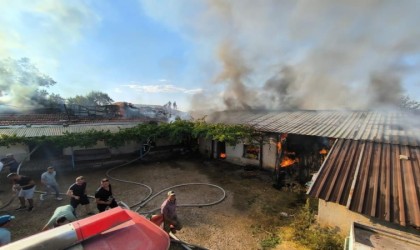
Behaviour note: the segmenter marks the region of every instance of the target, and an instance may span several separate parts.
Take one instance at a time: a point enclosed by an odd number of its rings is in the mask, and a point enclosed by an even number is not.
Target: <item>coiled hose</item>
[[[136,203],[132,205],[128,205],[129,208],[143,215],[150,215],[161,209],[160,208],[156,208],[152,210],[144,212],[139,212],[139,210],[145,206],[149,202],[162,193],[169,190],[174,189],[178,187],[198,185],[202,185],[207,186],[218,188],[222,192],[222,196],[217,200],[213,202],[208,203],[192,204],[180,204],[176,207],[202,207],[215,205],[221,202],[226,198],[226,194],[225,190],[221,187],[217,185],[208,183],[185,183],[172,186],[166,188],[159,191],[153,195],[153,189],[149,186],[143,183],[125,180],[114,177],[110,174],[112,171],[119,168],[130,164],[141,159],[145,156],[150,152],[150,144],[148,150],[143,154],[139,157],[126,163],[119,165],[108,170],[105,174],[110,179],[122,182],[127,183],[138,185],[146,188],[149,192],[143,199]]]

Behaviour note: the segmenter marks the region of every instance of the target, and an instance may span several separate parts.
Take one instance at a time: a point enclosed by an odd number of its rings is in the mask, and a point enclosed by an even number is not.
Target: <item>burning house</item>
[[[97,105],[93,106],[73,105],[58,104],[47,108],[38,108],[22,110],[4,111],[0,113],[0,125],[3,126],[13,125],[52,124],[67,124],[88,123],[112,121],[125,121],[129,120],[146,121],[153,120],[157,122],[167,122],[170,116],[166,109],[158,105],[137,105],[125,102],[117,102],[110,105]]]
[[[264,134],[260,142],[245,142],[233,146],[211,141],[201,141],[200,151],[213,158],[222,158],[227,161],[245,166],[250,165],[273,171],[275,185],[279,187],[307,182],[309,188],[307,194],[319,199],[318,221],[322,224],[338,227],[343,233],[348,233],[354,220],[365,223],[378,223],[385,226],[399,225],[408,230],[420,228],[420,132],[418,124],[420,120],[419,113],[359,111],[282,111],[276,112],[236,111],[214,113],[207,122],[216,123],[243,124],[252,126]]]

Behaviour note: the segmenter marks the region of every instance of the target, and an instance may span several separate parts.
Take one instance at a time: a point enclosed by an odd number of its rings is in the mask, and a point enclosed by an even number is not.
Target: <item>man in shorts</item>
[[[32,211],[33,207],[33,197],[35,189],[35,182],[29,177],[17,174],[18,173],[11,173],[7,175],[8,179],[12,180],[13,184],[13,191],[18,192],[18,196],[20,203],[20,207],[15,210],[25,210]],[[29,206],[30,207],[26,207],[26,200],[28,200]]]
[[[67,195],[71,198],[70,203],[71,206],[76,210],[77,206],[80,204],[85,207],[85,208],[87,215],[93,215],[93,214],[90,209],[89,202],[90,204],[89,199],[86,193],[86,188],[87,184],[84,177],[80,176],[76,178],[76,182],[70,186],[67,192]]]

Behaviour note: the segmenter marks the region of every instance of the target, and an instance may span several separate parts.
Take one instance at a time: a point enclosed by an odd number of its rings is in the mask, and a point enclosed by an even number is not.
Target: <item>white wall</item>
[[[243,155],[244,146],[243,142],[233,146],[226,144],[226,161],[230,162],[234,164],[243,165],[252,165],[259,166],[259,160],[244,158]],[[263,168],[270,169],[274,169],[276,158],[276,145],[271,143],[271,145],[267,143],[263,145],[262,153],[263,155]],[[207,140],[203,138],[199,138],[199,152],[207,157],[211,157],[211,140]],[[217,158],[216,151],[217,153],[217,143],[215,143],[214,153],[213,158]]]
[[[370,218],[362,214],[356,213],[337,203],[329,202],[319,199],[318,212],[318,223],[322,226],[326,226],[335,227],[339,228],[341,233],[344,235],[349,235],[352,224],[355,221],[364,224],[370,224]]]
[[[263,151],[262,149],[263,155],[263,162],[262,167],[266,169],[272,170],[274,171],[276,160],[276,154],[277,148],[275,143],[265,143],[263,146]]]
[[[235,164],[244,165],[250,165],[259,166],[260,159],[251,159],[245,158],[243,157],[244,149],[244,145],[245,144],[241,143],[234,146],[230,146],[226,145],[226,156],[227,154],[226,160]]]
[[[237,144],[236,146],[232,146],[226,145],[226,161],[228,161],[235,164],[242,165],[246,165],[245,161],[243,160],[244,158],[242,157],[243,153],[243,144]]]
[[[418,230],[413,227],[408,226],[404,227],[392,222],[390,222],[358,213],[354,212],[339,204],[325,201],[319,198],[318,213],[318,217],[317,222],[322,226],[328,226],[339,229],[341,234],[345,236],[349,235],[352,227],[353,222],[357,222],[360,224],[362,224],[385,230],[400,230],[404,231],[403,235],[408,235],[405,233],[410,233],[418,236]]]
[[[108,148],[111,149],[110,150],[111,154],[115,155],[132,153],[139,150],[141,145],[139,143],[131,141],[130,142],[126,142],[125,145],[115,148],[109,148],[110,147],[106,145],[105,145],[104,141],[98,141],[97,144],[89,147],[82,147],[78,146],[72,147],[68,147],[63,149],[63,155],[72,155],[73,150],[88,149]]]

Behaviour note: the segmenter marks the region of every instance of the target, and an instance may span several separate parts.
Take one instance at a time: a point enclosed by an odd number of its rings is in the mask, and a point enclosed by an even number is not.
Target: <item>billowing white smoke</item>
[[[312,1],[272,0],[259,1],[249,0],[232,0],[184,1],[168,2],[168,13],[152,0],[142,0],[143,6],[147,13],[160,21],[166,22],[171,28],[185,35],[187,39],[196,43],[204,62],[201,66],[203,72],[208,73],[209,82],[218,84],[208,86],[206,94],[194,97],[192,107],[216,107],[220,109],[221,102],[228,109],[256,109],[261,108],[274,109],[289,108],[312,109],[374,109],[395,105],[401,94],[410,93],[403,85],[416,74],[415,69],[419,67],[419,60],[412,56],[420,53],[420,30],[417,26],[420,21],[418,13],[419,3],[414,0],[401,1],[327,0]],[[214,62],[220,62],[216,67]]]
[[[3,110],[18,110],[34,108],[38,107],[41,93],[39,87],[47,87],[55,84],[54,80],[48,76],[41,74],[35,66],[30,63],[29,59],[25,58],[18,60],[14,60],[10,58],[0,60],[0,108]]]

